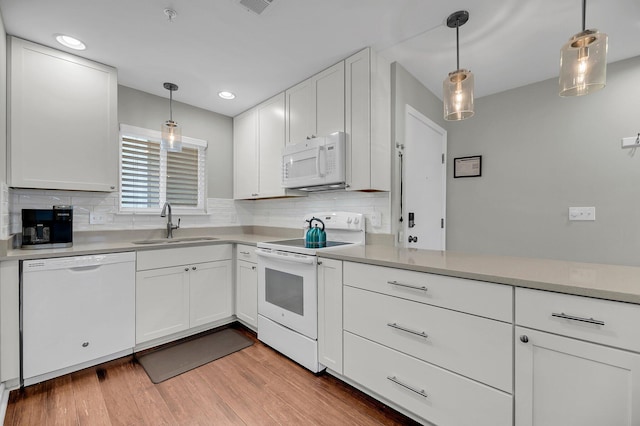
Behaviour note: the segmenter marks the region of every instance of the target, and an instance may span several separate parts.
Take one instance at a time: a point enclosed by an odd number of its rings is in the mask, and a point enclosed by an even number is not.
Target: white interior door
[[[445,130],[410,106],[406,104],[405,121],[405,134],[403,164],[403,207],[402,211],[403,223],[403,238],[405,247],[439,250],[445,250],[446,169],[446,144],[447,136]]]

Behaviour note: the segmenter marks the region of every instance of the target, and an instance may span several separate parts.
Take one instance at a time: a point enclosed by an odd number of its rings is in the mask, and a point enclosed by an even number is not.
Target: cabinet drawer
[[[232,244],[219,244],[217,245],[210,245],[163,249],[157,250],[147,250],[137,252],[137,271],[168,267],[206,262],[232,259]]]
[[[379,395],[433,423],[442,426],[488,425],[495,426],[512,425],[512,396],[437,367],[344,331],[344,375]]]
[[[410,355],[511,393],[512,387],[512,359],[513,341],[511,324],[453,311],[350,287],[344,287],[344,329],[348,331]]]
[[[508,322],[512,322],[513,312],[513,288],[509,286],[446,276],[364,264],[358,263],[344,262],[344,284],[351,286],[451,309]]]
[[[253,246],[237,244],[235,250],[236,260],[242,260],[254,263],[257,263],[257,256],[255,252],[256,248]]]
[[[522,288],[516,288],[516,324],[526,327],[537,329],[576,338],[640,352],[640,305],[591,298]]]

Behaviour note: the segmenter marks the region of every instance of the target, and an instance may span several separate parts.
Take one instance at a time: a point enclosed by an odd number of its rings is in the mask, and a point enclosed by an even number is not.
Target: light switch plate
[[[569,221],[595,221],[595,207],[569,207]]]

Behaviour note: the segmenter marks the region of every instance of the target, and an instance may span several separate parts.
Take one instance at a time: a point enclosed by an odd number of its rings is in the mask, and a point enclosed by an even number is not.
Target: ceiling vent
[[[262,14],[268,6],[272,4],[274,0],[237,0],[239,5],[252,12],[258,15]]]

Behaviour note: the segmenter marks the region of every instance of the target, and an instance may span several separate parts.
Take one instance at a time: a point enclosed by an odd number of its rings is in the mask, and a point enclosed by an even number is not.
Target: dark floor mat
[[[245,348],[254,344],[251,340],[232,329],[224,329],[219,331],[154,351],[137,357],[139,362],[147,373],[153,383],[158,383]]]

